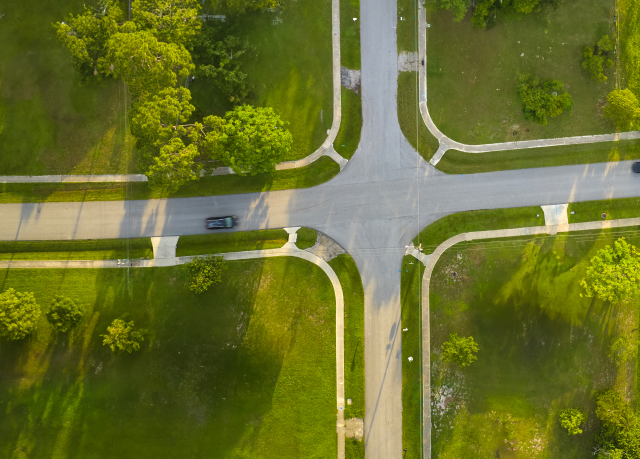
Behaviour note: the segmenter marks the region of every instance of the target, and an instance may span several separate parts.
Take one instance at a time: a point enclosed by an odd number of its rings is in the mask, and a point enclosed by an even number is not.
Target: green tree
[[[5,337],[11,340],[17,340],[22,339],[35,331],[41,312],[33,293],[26,293],[16,292],[12,287],[0,294],[0,337]]]
[[[539,11],[540,0],[512,0],[512,6],[515,11],[519,13],[527,14],[531,13],[535,11]]]
[[[582,433],[582,431],[579,427],[584,421],[584,414],[580,410],[574,409],[565,409],[560,411],[559,415],[560,423],[562,427],[568,429],[568,435],[574,435]]]
[[[597,399],[596,415],[603,422],[623,431],[629,431],[635,424],[635,416],[631,408],[620,393],[614,389],[608,389],[599,395]]]
[[[487,19],[496,0],[480,0],[475,6],[471,20],[472,25],[477,28],[485,28],[487,25]]]
[[[212,286],[222,281],[222,274],[227,268],[226,260],[221,256],[209,256],[205,257],[198,257],[194,258],[189,262],[183,265],[183,269],[189,274],[188,288],[195,293],[203,293]]]
[[[608,355],[611,360],[619,366],[625,363],[637,353],[638,345],[637,340],[628,336],[620,336],[610,345],[610,350]]]
[[[636,130],[640,122],[640,105],[637,98],[631,90],[627,89],[616,89],[608,94],[606,103],[604,109],[604,113],[606,118],[613,122],[617,130],[621,131]]]
[[[607,246],[599,250],[595,256],[590,260],[590,266],[587,270],[586,277],[579,284],[585,289],[587,297],[597,297],[602,300],[614,303],[622,300],[637,289],[640,272],[640,254],[635,246],[628,244],[623,237],[614,242],[614,247]]]
[[[84,308],[71,299],[57,294],[52,301],[49,309],[45,314],[48,321],[56,331],[63,332],[67,332],[69,331],[80,323],[84,316]]]
[[[462,338],[455,333],[449,335],[449,340],[441,345],[441,358],[443,361],[458,364],[463,368],[468,366],[477,359],[478,346],[472,337]]]
[[[53,24],[57,37],[70,52],[74,67],[83,77],[98,76],[98,61],[105,56],[107,43],[112,36],[118,32],[120,23],[123,19],[123,13],[115,0],[101,0],[95,8],[86,7],[83,13],[76,16],[70,15],[64,21]]]
[[[171,43],[188,47],[200,30],[201,21],[198,16],[201,9],[198,0],[134,0],[132,4],[132,17],[139,30],[149,30],[160,41]]]
[[[190,54],[182,45],[160,42],[150,31],[139,31],[128,33],[117,33],[110,38],[107,44],[107,54],[98,60],[98,68],[105,74],[124,79],[135,101],[151,94],[156,94],[168,87],[173,87],[186,83],[187,77],[194,69]]]
[[[614,50],[614,44],[609,35],[604,35],[597,43],[596,45],[600,53],[601,52],[606,53],[610,52]]]
[[[459,22],[464,18],[469,7],[471,6],[472,2],[471,0],[440,0],[440,7],[443,9],[452,11],[454,17],[454,21]]]
[[[239,175],[255,174],[273,172],[276,166],[291,150],[293,141],[287,122],[283,122],[272,108],[254,108],[248,105],[236,106],[233,111],[227,112],[217,137],[210,135],[210,142],[217,141],[218,157]]]
[[[529,74],[521,74],[519,78],[518,91],[523,105],[522,109],[524,118],[543,124],[547,124],[547,117],[555,117],[572,108],[573,102],[571,95],[565,92],[563,83],[558,80],[541,80]]]
[[[133,321],[126,322],[121,319],[115,319],[109,327],[107,327],[107,334],[99,336],[103,337],[103,345],[108,345],[113,352],[125,351],[131,353],[140,349],[140,344],[144,339],[143,335],[147,331],[143,329],[135,330]]]
[[[220,11],[235,15],[254,11],[267,9],[274,10],[281,7],[281,3],[276,0],[211,0],[214,11]]]

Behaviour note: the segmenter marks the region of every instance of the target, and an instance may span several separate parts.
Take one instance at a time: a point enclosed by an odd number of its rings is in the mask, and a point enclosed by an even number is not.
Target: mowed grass
[[[323,143],[332,124],[333,111],[331,13],[331,0],[322,0],[316,2],[285,0],[276,12],[260,11],[227,19],[234,25],[234,35],[247,41],[256,51],[242,57],[243,63],[241,71],[247,74],[247,78],[254,90],[247,102],[253,105],[274,107],[280,114],[282,119],[290,123],[289,129],[293,137],[293,150],[284,160],[300,159],[312,153]],[[190,86],[193,96],[192,102],[200,115],[212,114],[221,115],[233,106],[215,87],[212,81],[204,78],[195,80]]]
[[[183,236],[179,238],[176,251],[176,257],[184,256],[232,252],[255,250],[262,250],[278,248],[282,247],[288,240],[288,234],[282,229],[217,233]]]
[[[531,139],[552,138],[613,132],[615,128],[602,117],[602,105],[608,92],[614,88],[615,79],[612,70],[606,83],[591,80],[581,66],[582,51],[585,46],[592,46],[604,34],[614,35],[613,0],[595,0],[587,2],[575,0],[564,1],[557,9],[547,9],[541,14],[532,14],[519,19],[500,19],[494,27],[483,30],[473,28],[470,22],[471,11],[461,23],[453,22],[451,13],[434,7],[434,2],[430,0],[427,5],[427,21],[432,26],[428,29],[427,50],[427,76],[429,112],[438,128],[450,138],[463,143],[478,144]],[[521,114],[521,105],[517,92],[517,73],[531,73],[543,78],[561,79],[575,104],[572,111],[548,120],[547,126],[526,121]]]
[[[73,68],[68,53],[57,40],[51,24],[63,20],[68,13],[78,14],[83,10],[83,0],[44,3],[30,0],[3,3],[1,13],[0,41],[2,45],[0,56],[0,175],[85,174],[126,173],[133,170],[135,162],[133,143],[126,128],[124,112],[126,96],[122,82],[106,81],[101,84],[83,84]]]
[[[33,292],[40,304],[46,308],[55,293],[68,296],[87,306],[86,318],[70,336],[54,334],[43,316],[35,336],[19,342],[0,341],[0,457],[61,458],[178,458],[193,457],[232,458],[331,458],[336,456],[335,305],[333,290],[327,276],[313,264],[294,258],[230,262],[221,284],[198,296],[185,289],[182,268],[88,270],[6,270],[0,273],[1,287]],[[136,326],[149,329],[141,350],[133,354],[112,354],[99,336],[114,319],[121,317],[134,321]]]
[[[71,240],[57,241],[0,241],[0,260],[98,260],[121,259],[153,258],[153,250],[150,238],[134,238],[130,239]]]
[[[318,238],[317,231],[311,228],[302,227],[295,233],[297,234],[296,245],[299,249],[304,250],[313,246],[316,244]]]
[[[152,199],[220,195],[312,187],[328,181],[340,172],[339,165],[327,157],[322,157],[310,165],[302,168],[277,171],[272,174],[261,174],[254,176],[241,177],[236,175],[228,175],[203,178],[185,185],[173,194],[162,190],[152,190],[146,182],[126,183],[119,182],[103,183],[48,183],[0,184],[0,203],[59,202],[106,201]]]
[[[431,278],[430,298],[432,418],[432,457],[438,459],[469,457],[511,457],[590,458],[598,424],[595,414],[596,391],[614,386],[628,393],[634,393],[636,365],[635,361],[618,369],[607,357],[608,347],[616,336],[629,332],[638,326],[638,297],[617,306],[595,299],[581,297],[579,283],[596,251],[618,238],[616,232],[605,231],[588,233],[577,232],[556,236],[458,245],[448,250],[438,262]],[[452,333],[474,337],[479,347],[478,360],[465,370],[446,364],[440,360],[441,346]],[[566,408],[579,408],[587,418],[581,435],[569,436],[559,423],[558,412]],[[640,244],[640,232],[626,237],[634,245]]]
[[[467,153],[456,150],[448,150],[435,167],[440,170],[449,174],[467,174],[489,172],[495,171],[582,164],[589,164],[630,160],[640,158],[640,140],[623,140],[622,141],[587,144],[513,150],[474,154]]]
[[[640,198],[621,198],[621,199],[590,201],[570,203],[567,210],[569,223],[576,223],[606,220],[610,220],[640,217]],[[602,217],[605,213],[605,218]]]
[[[340,4],[340,51],[341,65],[349,69],[359,70],[361,67],[360,21],[361,23],[360,12],[360,0],[342,0]]]
[[[424,228],[416,237],[413,242],[415,246],[422,245],[423,253],[430,254],[443,242],[452,237],[465,232],[506,229],[545,225],[544,215],[540,206],[495,209],[461,212],[444,216]]]

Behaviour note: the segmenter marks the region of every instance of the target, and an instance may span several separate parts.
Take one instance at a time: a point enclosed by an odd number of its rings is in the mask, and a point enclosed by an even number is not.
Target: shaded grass
[[[626,83],[636,96],[640,95],[640,0],[622,0],[617,3],[620,13],[621,24],[620,31],[620,56],[623,63],[626,77]]]
[[[348,89],[341,87],[341,94],[342,98],[341,105],[341,125],[333,145],[335,151],[345,158],[350,160],[355,152],[360,142],[362,123],[362,108],[360,95]]]
[[[604,220],[608,220],[640,217],[640,198],[622,198],[620,199],[593,201],[570,203],[567,210],[568,214],[569,223],[577,223]],[[606,218],[602,218],[602,213],[606,213]],[[576,212],[572,216],[571,212]]]
[[[585,46],[592,45],[604,34],[614,35],[613,0],[595,0],[590,2],[572,1],[562,2],[557,9],[547,8],[542,13],[502,20],[493,27],[483,30],[473,28],[470,22],[471,10],[462,22],[454,23],[450,12],[433,8],[427,10],[427,21],[432,26],[428,29],[427,54],[428,107],[434,122],[445,135],[459,142],[471,144],[493,143],[511,140],[540,139],[614,132],[613,125],[603,118],[601,108],[606,96],[614,87],[615,78],[611,71],[608,81],[603,83],[591,79],[581,66],[582,51]],[[549,121],[546,126],[523,119],[521,105],[517,92],[518,73],[532,73],[543,79],[552,78],[561,80],[572,97],[575,105],[571,111]]]
[[[421,399],[422,395],[421,374],[422,363],[421,340],[421,286],[424,267],[421,263],[417,263],[413,257],[405,256],[403,260],[401,278],[401,328],[409,330],[402,332],[402,446],[407,449],[404,459],[422,459],[422,408]],[[413,362],[408,361],[408,357],[413,357]]]
[[[414,245],[422,244],[423,253],[428,254],[432,253],[439,244],[458,234],[466,232],[515,228],[545,225],[542,209],[538,206],[470,211],[451,214],[441,218],[424,228],[414,240]]]
[[[616,239],[615,233],[603,231],[528,238],[506,244],[502,241],[477,243],[472,246],[456,246],[446,252],[438,262],[432,275],[430,297],[433,443],[432,457],[441,459],[457,457],[511,457],[513,444],[522,452],[535,452],[549,458],[586,457],[595,443],[594,435],[599,423],[589,421],[582,426],[583,434],[571,437],[559,424],[558,411],[570,407],[581,409],[589,420],[595,419],[595,397],[598,390],[614,385],[627,394],[634,391],[636,363],[617,369],[607,357],[608,346],[615,337],[638,326],[637,299],[615,307],[595,299],[582,298],[579,283],[596,251]],[[440,361],[440,349],[451,333],[474,337],[479,347],[478,360],[465,370]],[[634,244],[640,243],[640,236],[638,232],[628,238]]]
[[[285,189],[313,187],[331,179],[339,172],[339,166],[328,157],[322,157],[307,167],[280,171],[270,174],[242,177],[235,175],[208,177],[181,187],[177,192],[173,193],[150,189],[147,183],[85,183],[41,184],[0,184],[0,203],[31,202],[64,202],[132,200],[219,195],[281,190]]]
[[[361,69],[360,23],[360,0],[344,0],[340,2],[340,53],[341,65],[349,69],[357,70]],[[356,22],[352,18],[357,18]]]
[[[230,262],[221,284],[198,296],[186,290],[181,267],[148,269],[6,270],[0,272],[0,285],[34,293],[39,303],[45,307],[58,292],[87,306],[86,318],[70,336],[54,333],[42,316],[35,336],[24,341],[0,343],[0,457],[11,457],[17,451],[26,451],[30,458],[155,458],[214,457],[290,458],[334,457],[336,453],[335,416],[335,300],[329,280],[316,265],[292,257]],[[99,335],[119,316],[149,330],[140,352],[132,354],[112,354]]]
[[[57,40],[51,23],[63,20],[68,13],[79,14],[83,8],[83,0],[45,3],[27,0],[28,1],[3,3],[0,41],[3,45],[0,55],[0,175],[127,173],[132,171],[135,160],[133,143],[125,125],[124,111],[127,100],[122,82],[108,80],[100,84],[94,83],[84,84],[74,70],[68,53]]]
[[[397,0],[398,18],[396,31],[397,35],[397,43],[398,53],[403,52],[418,52],[418,46],[417,35],[418,5],[417,0]],[[399,20],[401,16],[404,20]]]
[[[153,250],[150,238],[133,238],[131,239],[70,240],[60,241],[0,241],[0,260],[96,260],[153,258]]]
[[[344,419],[357,418],[364,419],[365,413],[364,324],[364,295],[362,283],[357,266],[352,258],[346,254],[342,254],[330,261],[329,265],[334,269],[342,287],[344,298],[344,312],[345,328],[344,333],[345,383],[345,399],[352,399],[352,404],[345,405]],[[362,453],[364,453],[364,439],[362,445]],[[360,451],[359,447],[354,447],[355,451]]]
[[[345,445],[345,459],[360,459],[365,457],[365,446],[364,441],[359,441],[354,438],[346,438]]]
[[[428,131],[421,114],[419,110],[418,97],[418,72],[401,72],[398,76],[398,91],[397,95],[398,103],[398,118],[401,129],[405,137],[411,145],[426,161],[430,160],[437,150],[439,146],[438,140]]]
[[[233,232],[217,233],[183,236],[179,238],[175,256],[183,256],[256,250],[261,250],[279,248],[283,246],[288,240],[288,234],[282,229],[272,229],[268,230]]]
[[[297,232],[297,236],[296,245],[299,249],[303,250],[313,246],[317,240],[317,231],[311,228],[301,227]]]
[[[277,12],[261,11],[228,18],[233,35],[248,42],[256,51],[242,57],[243,65],[241,70],[248,75],[247,79],[254,89],[247,102],[253,105],[274,107],[280,114],[282,119],[290,123],[289,129],[293,137],[293,149],[284,161],[303,158],[314,152],[323,143],[332,124],[333,111],[331,13],[331,2],[327,0],[312,2],[300,2],[293,0],[284,0]],[[210,80],[204,78],[194,81],[190,87],[193,93],[193,102],[200,115],[219,114],[232,108]]]
[[[440,170],[449,174],[465,174],[489,172],[493,171],[568,165],[600,163],[605,162],[630,160],[640,158],[640,141],[636,140],[621,140],[623,141],[538,148],[474,154],[462,152],[457,150],[448,150],[436,166]]]

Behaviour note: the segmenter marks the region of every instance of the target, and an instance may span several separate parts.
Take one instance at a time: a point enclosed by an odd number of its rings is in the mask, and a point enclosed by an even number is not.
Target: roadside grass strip
[[[544,215],[540,206],[470,211],[451,214],[437,220],[423,229],[413,242],[416,247],[421,244],[423,253],[430,254],[443,242],[456,235],[467,232],[541,226],[545,225]]]
[[[448,150],[435,167],[448,174],[468,174],[507,170],[599,163],[632,160],[640,158],[640,140],[621,140],[614,142],[609,142],[511,150],[482,153],[467,153],[456,150]]]
[[[340,27],[341,31],[340,38],[340,51],[341,65],[352,70],[361,70],[361,65],[360,22],[361,24],[360,11],[360,0],[340,0]]]
[[[0,271],[2,287],[32,292],[45,310],[56,293],[71,297],[88,308],[82,324],[69,335],[55,334],[42,314],[36,334],[27,340],[1,343],[0,350],[0,424],[0,457],[10,457],[17,451],[27,451],[30,458],[70,457],[182,458],[186,456],[274,458],[336,457],[336,433],[335,300],[331,283],[321,268],[290,256],[265,259],[229,262],[221,284],[198,296],[185,289],[185,272],[179,267],[148,269],[9,269]],[[99,337],[116,317],[134,321],[137,327],[148,329],[141,351],[133,354],[112,354]]]
[[[343,254],[330,261],[329,264],[339,278],[344,297],[344,368],[345,376],[344,380],[345,396],[347,400],[351,399],[351,404],[345,404],[344,419],[358,418],[364,419],[365,411],[365,379],[364,356],[364,293],[361,278],[355,262],[349,255]],[[346,438],[345,447],[345,459],[364,459],[364,452],[365,438],[361,441],[354,438]]]
[[[176,252],[176,257],[206,254],[212,254],[253,250],[261,250],[279,248],[288,242],[288,234],[282,229],[276,229],[272,230],[267,230],[232,232],[203,234],[197,235],[179,236]]]
[[[402,338],[402,441],[403,448],[407,450],[403,459],[423,459],[421,434],[422,428],[422,403],[421,396],[422,392],[421,355],[421,285],[424,266],[411,256],[405,256],[403,260],[401,278],[401,316]]]
[[[401,72],[398,76],[398,87],[397,100],[398,120],[402,131],[406,139],[417,152],[427,161],[431,159],[438,149],[439,145],[437,138],[432,135],[427,128],[418,107],[418,72]],[[449,153],[448,151],[445,158]]]
[[[601,231],[524,238],[518,241],[477,241],[472,245],[456,245],[448,249],[439,259],[431,276],[428,313],[430,318],[431,378],[431,457],[441,459],[468,457],[586,457],[596,443],[595,434],[599,426],[595,413],[597,391],[611,387],[636,396],[637,355],[629,363],[618,367],[607,357],[609,346],[616,337],[638,328],[638,295],[614,306],[607,302],[579,296],[583,291],[579,283],[585,276],[589,261],[599,249],[616,241],[616,233]],[[445,362],[440,359],[442,345],[453,332],[465,337],[472,336],[479,346],[478,359],[465,369]],[[578,408],[587,417],[580,435],[571,436],[559,425],[558,412],[566,408]],[[640,245],[640,232],[625,236],[630,244]]]
[[[622,198],[619,199],[570,203],[567,210],[569,223],[577,223],[601,220],[611,220],[640,217],[640,198]]]
[[[360,142],[362,123],[362,107],[360,95],[349,89],[342,87],[341,92],[342,101],[341,104],[341,125],[333,145],[335,151],[348,160],[350,160],[355,152]]]
[[[310,228],[302,227],[296,231],[297,236],[296,245],[299,249],[304,250],[313,246],[316,244],[318,237],[317,231]]]
[[[302,168],[277,171],[272,174],[261,174],[243,177],[236,175],[229,175],[209,177],[185,185],[176,192],[172,193],[160,190],[153,190],[145,183],[48,183],[0,184],[0,203],[64,202],[105,201],[155,199],[233,194],[313,187],[325,182],[334,177],[340,170],[338,164],[328,157],[322,157],[310,165]]]
[[[130,239],[65,240],[53,241],[0,241],[0,260],[104,260],[154,258],[153,250],[150,238],[133,238]]]
[[[427,68],[428,108],[435,125],[449,138],[462,143],[477,144],[598,134],[614,132],[614,127],[602,115],[601,108],[606,96],[615,86],[615,75],[610,70],[608,80],[604,83],[591,79],[581,65],[583,47],[594,44],[603,35],[615,36],[614,0],[595,0],[588,2],[563,2],[556,8],[545,8],[542,12],[516,17],[499,17],[495,26],[477,30],[470,24],[471,10],[462,22],[454,23],[452,13],[434,8],[435,1],[431,0],[427,4],[428,39],[427,44]],[[518,73],[530,73],[544,79],[551,78],[561,80],[576,104],[571,111],[549,120],[548,124],[544,125],[523,119],[517,88]]]

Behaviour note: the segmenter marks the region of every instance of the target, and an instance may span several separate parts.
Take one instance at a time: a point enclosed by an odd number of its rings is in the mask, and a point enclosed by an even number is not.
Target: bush
[[[593,49],[588,46],[584,48],[582,65],[583,69],[590,74],[591,78],[603,82],[607,81],[607,77],[604,73],[604,69],[613,67],[614,65],[613,61],[608,56],[609,52],[613,50],[613,43],[609,36],[605,34],[597,43]]]
[[[519,76],[518,91],[523,105],[522,109],[524,118],[533,121],[543,124],[547,124],[547,117],[555,117],[572,108],[573,104],[572,98],[570,94],[564,92],[564,86],[562,82],[554,79],[546,80],[541,80],[529,74],[524,74]]]
[[[63,332],[67,332],[79,324],[84,316],[84,309],[71,299],[58,295],[52,300],[51,306],[46,314],[46,318],[56,331]]]
[[[582,431],[579,427],[584,421],[584,414],[580,410],[574,409],[566,409],[559,412],[560,423],[562,427],[568,429],[568,435],[574,435],[582,433]]]
[[[124,351],[131,353],[140,349],[140,344],[144,339],[143,335],[147,331],[143,329],[136,331],[134,328],[134,321],[126,322],[121,319],[115,319],[109,327],[107,327],[107,334],[99,336],[104,337],[103,344],[109,346],[113,352]]]
[[[478,351],[478,347],[473,338],[473,337],[464,338],[460,337],[456,334],[450,334],[449,341],[442,344],[442,350],[441,359],[444,361],[459,364],[463,368],[470,365],[473,361],[477,360],[477,356],[475,355]]]
[[[206,257],[198,257],[193,259],[184,265],[184,269],[189,275],[188,288],[195,293],[203,293],[213,285],[222,281],[222,272],[228,268],[224,257],[220,256],[208,256]]]
[[[605,117],[613,123],[619,131],[633,130],[638,127],[640,120],[640,105],[634,93],[628,89],[621,90],[617,89],[608,94],[607,98],[607,102],[604,108]]]
[[[10,288],[0,295],[0,337],[5,337],[11,340],[23,339],[28,335],[35,331],[41,312],[33,293],[26,293],[16,292],[14,289]]]

